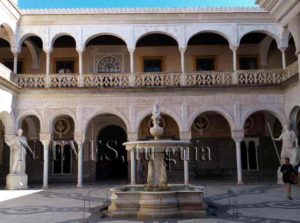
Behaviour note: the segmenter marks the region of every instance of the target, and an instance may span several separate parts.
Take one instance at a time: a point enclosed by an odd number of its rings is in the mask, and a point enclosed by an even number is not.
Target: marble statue
[[[284,164],[285,162],[285,158],[290,158],[290,160],[295,159],[295,155],[293,151],[295,150],[297,153],[298,144],[298,140],[296,135],[294,131],[289,128],[289,125],[285,125],[282,127],[284,127],[283,131],[279,138],[273,138],[273,140],[278,141],[282,141],[282,145],[281,156],[280,155],[281,160],[281,164]]]
[[[26,166],[26,156],[27,152],[26,148],[30,150],[33,153],[30,148],[27,141],[27,138],[23,136],[23,130],[21,129],[18,130],[18,134],[15,138],[14,145],[13,143],[12,162],[13,160],[12,165],[11,173],[14,174],[25,174]]]

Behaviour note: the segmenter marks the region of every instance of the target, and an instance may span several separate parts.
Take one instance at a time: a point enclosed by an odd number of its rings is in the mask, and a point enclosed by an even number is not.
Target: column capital
[[[51,140],[51,134],[49,133],[40,133],[40,140],[44,145],[44,141],[46,141],[50,142]]]
[[[232,139],[236,142],[241,142],[244,138],[244,130],[232,130],[231,135],[232,133]]]
[[[19,48],[15,47],[11,47],[11,51],[14,56],[18,56],[20,53],[21,52]]]
[[[279,47],[278,49],[283,53],[286,51],[287,47]]]
[[[180,132],[180,138],[181,140],[190,141],[192,137],[192,133],[190,132]]]
[[[234,52],[236,52],[239,47],[239,45],[230,45],[230,49]]]
[[[127,135],[128,141],[137,141],[138,140],[138,136],[137,132],[128,132]]]
[[[53,49],[51,48],[43,48],[43,52],[44,51],[46,55],[50,55],[52,53]]]
[[[85,134],[86,133],[76,132],[74,134],[74,139],[78,144],[81,143],[81,144],[84,143],[86,137]]]
[[[134,53],[136,48],[128,48],[129,53],[132,54]]]
[[[77,53],[80,55],[82,55],[85,50],[85,48],[76,48]]]
[[[180,47],[179,50],[181,54],[184,54],[187,48],[185,47]]]

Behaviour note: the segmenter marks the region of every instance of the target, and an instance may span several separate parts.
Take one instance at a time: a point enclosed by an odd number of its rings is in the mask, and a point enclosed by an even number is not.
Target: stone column
[[[83,51],[81,50],[77,50],[79,57],[79,65],[78,69],[79,77],[78,83],[79,87],[83,87],[84,83],[83,82]]]
[[[190,149],[188,148],[184,148],[184,184],[189,184],[189,161],[190,157],[189,155]],[[180,139],[183,141],[190,141],[191,139],[191,132],[180,132]]]
[[[241,151],[241,143],[244,137],[244,132],[243,130],[239,130],[237,131],[233,131],[232,134],[233,140],[235,141],[236,149],[236,153],[237,171],[237,184],[243,184],[242,173],[242,168]]]
[[[189,148],[185,148],[184,153],[185,153],[184,160],[184,184],[187,185],[189,184]]]
[[[280,49],[282,56],[282,68],[285,69],[286,69],[286,53],[285,55],[286,48],[283,47],[281,48]]]
[[[51,67],[51,51],[49,50],[44,50],[44,51],[46,55],[46,74],[45,87],[48,87],[46,88],[50,87],[51,83],[50,77]]]
[[[237,67],[237,52],[238,46],[234,45],[231,45],[230,48],[232,50],[233,54],[233,73],[234,71],[233,80],[233,84],[238,84],[238,80]]]
[[[18,55],[19,53],[18,52],[14,52],[13,55],[14,55],[13,68],[13,73],[17,74],[18,72],[17,68],[18,62]]]
[[[135,151],[133,148],[130,152],[131,170],[130,168],[131,172],[130,170],[131,174],[130,172],[131,178],[130,178],[131,180],[131,185],[135,185],[136,183],[136,168],[135,155]]]
[[[180,53],[181,57],[181,74],[182,72],[181,77],[181,85],[184,86],[186,85],[186,81],[185,68],[185,54],[186,48],[179,48]]]
[[[78,188],[82,187],[83,183],[82,184],[83,180],[83,146],[85,138],[85,134],[81,133],[75,133],[75,141],[77,142],[78,148],[78,171],[77,186]]]
[[[134,53],[135,49],[128,49],[130,54],[130,72],[129,85],[133,87],[134,85],[135,87],[135,81],[134,66]]]
[[[44,149],[44,157],[43,174],[43,187],[44,189],[48,188],[48,184],[49,168],[49,148],[51,140],[51,134],[47,133],[41,133],[40,136],[40,141],[42,142]]]

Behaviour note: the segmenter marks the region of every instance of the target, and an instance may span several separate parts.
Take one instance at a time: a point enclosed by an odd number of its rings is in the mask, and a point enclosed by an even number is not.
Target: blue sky
[[[30,9],[53,8],[124,8],[147,7],[159,7],[163,8],[178,7],[206,7],[225,6],[229,7],[236,6],[246,7],[247,6],[255,6],[255,0],[19,0],[19,7],[23,9]]]

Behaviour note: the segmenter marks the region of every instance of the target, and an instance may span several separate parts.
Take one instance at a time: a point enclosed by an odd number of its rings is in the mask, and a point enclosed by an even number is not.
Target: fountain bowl
[[[112,194],[111,201],[111,205],[109,206],[108,213],[112,218],[129,219],[150,220],[170,218],[201,218],[206,217],[206,210],[207,206],[203,201],[204,187],[198,186],[179,184],[168,184],[169,190],[167,191],[150,192],[145,190],[145,185],[129,185],[118,187],[111,189]]]

